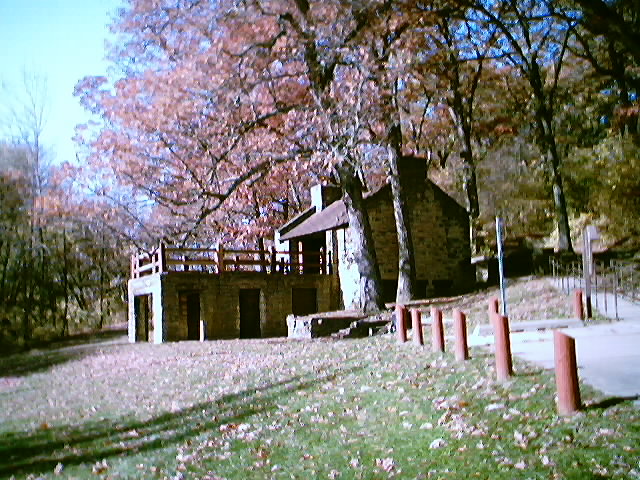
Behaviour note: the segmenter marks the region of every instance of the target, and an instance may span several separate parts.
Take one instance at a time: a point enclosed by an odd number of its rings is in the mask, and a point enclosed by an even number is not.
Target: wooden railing
[[[331,274],[331,266],[324,251],[284,252],[276,251],[274,247],[270,250],[255,250],[225,249],[221,246],[217,249],[195,248],[179,248],[167,247],[162,244],[151,252],[139,253],[131,256],[131,278],[136,278],[157,273],[193,271],[216,274],[227,272],[248,271],[268,273],[297,274]]]

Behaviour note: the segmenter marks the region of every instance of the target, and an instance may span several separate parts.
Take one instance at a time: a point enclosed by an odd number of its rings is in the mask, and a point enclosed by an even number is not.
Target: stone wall
[[[262,337],[286,336],[287,332],[286,317],[292,313],[292,292],[294,288],[316,288],[317,311],[325,311],[338,308],[338,289],[336,277],[331,275],[296,275],[266,274],[258,272],[231,272],[220,275],[215,275],[198,272],[172,272],[160,274],[129,280],[129,341],[141,340],[138,334],[140,319],[136,320],[135,297],[142,295],[152,295],[154,335],[149,341],[156,343],[188,339],[188,331],[184,303],[180,301],[180,296],[191,293],[199,293],[200,305],[200,319],[207,323],[207,339],[224,339],[240,337],[240,289],[260,289],[260,329]]]
[[[404,185],[415,252],[417,277],[420,297],[443,295],[468,288],[475,280],[470,261],[469,226],[466,210],[430,181],[418,173],[414,175],[407,175]],[[390,186],[386,186],[365,200],[372,229],[377,258],[382,279],[388,285],[396,283],[398,274],[398,245]],[[358,308],[359,291],[360,281],[356,266],[353,262],[353,251],[349,237],[349,229],[338,230],[339,272],[343,295],[344,308]]]

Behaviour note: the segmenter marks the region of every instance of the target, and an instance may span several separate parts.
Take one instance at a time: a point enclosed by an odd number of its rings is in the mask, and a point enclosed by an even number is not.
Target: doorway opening
[[[149,295],[140,295],[134,297],[134,305],[136,324],[136,341],[145,342],[153,341],[153,320],[151,304],[152,306],[152,295],[148,294]]]
[[[200,307],[200,293],[188,293],[186,296],[186,310],[187,332],[187,340],[199,340],[200,336],[200,314],[201,316]]]
[[[317,303],[317,288],[292,288],[292,313],[297,316],[302,316],[318,312]]]
[[[261,338],[260,313],[260,289],[240,289],[239,294],[240,326],[240,339]]]

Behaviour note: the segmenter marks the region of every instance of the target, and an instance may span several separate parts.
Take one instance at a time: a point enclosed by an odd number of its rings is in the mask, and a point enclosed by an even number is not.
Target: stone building
[[[337,297],[331,291],[335,276],[324,274],[297,274],[250,271],[207,272],[199,271],[166,271],[129,279],[129,342],[147,341],[155,343],[184,340],[276,337],[287,335],[286,317],[290,314],[302,315],[335,309],[330,299]]]
[[[137,255],[132,258],[132,274],[128,284],[129,302],[129,338],[131,342],[148,341],[159,343],[178,340],[271,337],[287,335],[287,316],[309,314],[334,310],[359,308],[359,276],[355,267],[345,206],[336,187],[317,186],[312,189],[312,206],[276,231],[276,247],[270,251],[234,251],[222,249],[183,249],[159,247],[150,255]],[[409,211],[415,253],[419,293],[421,297],[445,295],[468,288],[475,280],[470,260],[468,216],[465,210],[427,178],[424,159],[403,158],[399,166]],[[398,267],[398,252],[391,192],[388,185],[365,196],[365,205],[369,214],[386,301],[394,301]]]
[[[399,163],[399,171],[406,198],[415,253],[418,293],[421,298],[446,295],[463,290],[473,285],[475,275],[470,263],[469,222],[466,210],[427,178],[425,160],[406,156]],[[324,248],[332,260],[334,270],[337,274],[341,293],[340,306],[347,309],[359,309],[359,291],[360,279],[354,262],[346,209],[335,186],[317,186],[312,189],[312,206],[279,229],[276,235],[277,247],[287,250]],[[398,268],[398,247],[390,184],[364,196],[373,234],[373,238],[382,279],[385,301],[394,302],[397,284]]]

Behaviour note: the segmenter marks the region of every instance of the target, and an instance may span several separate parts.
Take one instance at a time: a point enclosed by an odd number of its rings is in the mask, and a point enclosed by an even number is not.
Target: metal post
[[[598,285],[599,287],[598,278],[598,272],[597,265],[594,261],[593,268],[594,279],[593,290],[593,295],[595,299],[595,304],[597,310],[598,307]]]
[[[608,272],[605,268],[604,270],[605,274],[604,273],[603,282],[603,298],[605,314],[608,312],[608,305],[607,292]]]
[[[498,255],[499,275],[502,309],[502,315],[507,316],[506,282],[504,268],[504,259],[503,236],[503,222],[500,217],[496,217],[496,229],[497,243]]]
[[[618,289],[618,278],[617,273],[614,272],[614,299],[615,315],[616,321],[619,320],[618,313],[618,303],[617,299]]]
[[[583,255],[582,253],[583,260],[582,265],[584,284],[584,299],[586,314],[586,318],[592,318],[591,293],[592,260],[591,249],[591,237],[590,233],[591,229],[590,226],[586,226],[583,231]]]

